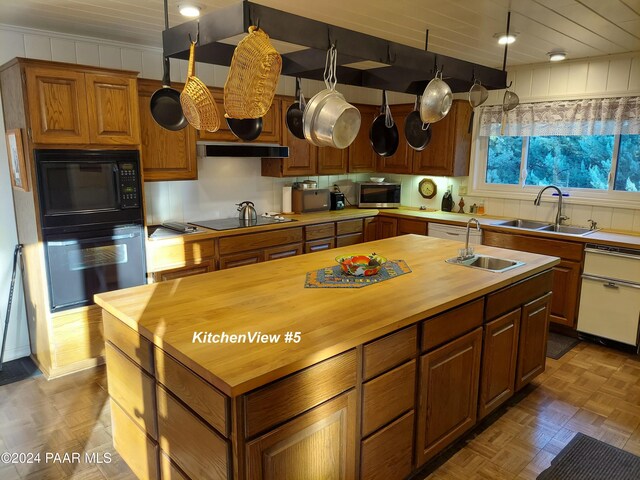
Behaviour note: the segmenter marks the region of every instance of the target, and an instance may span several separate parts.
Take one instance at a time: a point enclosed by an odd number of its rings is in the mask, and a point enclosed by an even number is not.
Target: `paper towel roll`
[[[282,198],[282,213],[292,213],[292,186],[284,186],[282,192],[283,197]]]

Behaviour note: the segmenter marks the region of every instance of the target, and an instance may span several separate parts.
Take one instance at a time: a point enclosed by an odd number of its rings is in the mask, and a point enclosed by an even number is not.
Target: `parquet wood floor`
[[[431,480],[499,480],[506,479],[533,480],[574,436],[576,432],[582,432],[640,456],[640,358],[588,343],[581,343],[559,360],[547,359],[547,371],[535,380],[531,392],[518,403],[508,408],[494,423],[477,435],[426,479]],[[16,465],[0,463],[0,480],[58,480],[63,479],[86,480],[115,480],[136,478],[113,449],[105,370],[100,367],[95,369],[48,382],[40,377],[0,387],[0,452],[51,452],[108,453],[112,455],[112,463],[40,463]]]

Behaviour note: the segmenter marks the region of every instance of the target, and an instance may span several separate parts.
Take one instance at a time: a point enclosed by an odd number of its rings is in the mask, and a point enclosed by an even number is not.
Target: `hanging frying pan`
[[[162,87],[153,94],[150,101],[150,108],[153,119],[162,127],[168,130],[177,131],[186,127],[188,123],[181,106],[180,101],[180,92],[170,87],[170,61],[168,57],[164,57]],[[167,0],[164,0],[165,29],[169,29],[168,22],[168,13]]]
[[[385,157],[393,155],[397,150],[399,143],[399,135],[397,126],[393,120],[387,100],[386,91],[383,91],[383,100],[381,108],[381,112],[374,120],[371,126],[369,134],[370,142],[374,151],[379,155]]]
[[[251,119],[253,118],[245,119],[226,118],[226,121],[232,133],[241,140],[248,141],[255,140],[261,134],[263,126],[263,121],[262,117]]]
[[[420,101],[420,95],[417,95],[413,110],[405,119],[404,127],[405,137],[409,145],[412,148],[417,151],[422,151],[430,142],[432,134],[430,124],[423,123],[421,118],[419,109]]]
[[[288,130],[296,137],[301,139],[305,139],[304,133],[303,122],[304,111],[306,106],[306,102],[302,93],[300,78],[296,77],[296,87],[295,98],[298,100],[289,107],[286,114],[286,122]]]

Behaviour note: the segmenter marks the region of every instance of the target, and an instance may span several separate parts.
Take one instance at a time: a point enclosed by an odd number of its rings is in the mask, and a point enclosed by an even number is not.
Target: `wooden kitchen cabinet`
[[[145,181],[165,180],[197,180],[196,130],[189,125],[178,131],[170,131],[157,124],[151,115],[150,106],[150,100],[155,91],[162,88],[162,82],[153,80],[140,79],[138,83],[138,97],[141,133],[141,158]],[[173,87],[180,91],[182,86],[174,83]]]
[[[167,281],[199,274],[211,272],[215,270],[215,265],[212,259],[211,260],[203,261],[183,267],[158,271],[151,274],[154,282]]]
[[[445,118],[438,122],[431,124],[432,134],[431,140],[425,149],[419,152],[411,149],[413,163],[412,170],[414,174],[449,176],[465,176],[469,174],[469,168],[471,137],[468,127],[470,116],[472,111],[468,101],[464,100],[454,100],[451,109]]]
[[[289,147],[289,158],[262,158],[262,176],[282,177],[291,176],[305,176],[316,175],[317,169],[318,148],[306,140],[297,138],[290,132],[286,126],[286,114],[281,114],[282,145]],[[286,112],[290,105],[295,102],[293,98],[282,99],[281,106],[282,112]]]
[[[356,436],[355,419],[357,408],[355,392],[352,390],[334,398],[246,444],[246,478],[256,480],[309,479],[355,480],[355,467]]]
[[[478,389],[480,375],[482,336],[482,328],[477,328],[471,332],[456,339],[435,350],[423,355],[420,360],[419,397],[417,429],[415,451],[416,464],[422,465],[475,424],[477,415]]]
[[[377,159],[377,171],[383,173],[389,173],[408,174],[412,173],[412,149],[407,144],[404,132],[404,121],[406,117],[413,109],[413,105],[395,105],[391,107],[393,119],[398,129],[399,138],[399,142],[397,150],[393,155],[386,157],[376,155]]]
[[[399,219],[397,223],[397,235],[412,234],[427,235],[427,222],[422,220]]]
[[[518,308],[486,324],[484,330],[482,369],[478,415],[478,419],[482,419],[502,404],[514,394],[515,386],[516,365],[518,349],[521,309]]]
[[[348,149],[340,149],[329,147],[320,147],[317,151],[317,175],[335,175],[347,173],[348,159]]]
[[[264,250],[264,260],[267,261],[279,259],[294,256],[299,255],[303,253],[303,248],[301,243],[295,243],[297,244],[286,245],[268,248]]]
[[[249,252],[245,252],[220,256],[219,263],[220,270],[258,263],[264,261],[264,251],[251,251]]]
[[[383,239],[397,236],[397,221],[395,218],[381,217],[377,217],[377,226],[376,239]]]
[[[335,238],[331,238],[309,241],[305,242],[305,253],[311,253],[324,250],[335,248]]]
[[[414,411],[412,410],[372,435],[362,442],[361,451],[362,462],[360,479],[366,480],[403,480],[409,476],[413,468],[412,457],[414,430]]]
[[[550,313],[552,322],[566,326],[571,328],[575,328],[579,295],[581,263],[562,259],[559,264],[553,268],[554,274],[554,294],[551,302]]]
[[[364,220],[363,233],[364,231],[364,242],[367,242],[377,240],[378,219],[381,218],[379,216],[366,218]]]
[[[98,69],[87,71],[83,68],[50,62],[25,61],[25,77],[32,142],[44,144],[85,144],[116,145],[135,145],[140,143],[140,133],[136,85],[136,79],[134,73],[102,70]]]
[[[371,145],[369,135],[370,128],[380,109],[378,106],[360,104],[355,106],[359,109],[361,116],[361,125],[355,140],[348,148],[348,172],[375,172],[377,167],[376,162],[377,157]]]
[[[526,304],[522,307],[521,326],[515,388],[517,392],[534,378],[545,370],[545,365],[549,319],[552,293],[550,292],[535,300]]]

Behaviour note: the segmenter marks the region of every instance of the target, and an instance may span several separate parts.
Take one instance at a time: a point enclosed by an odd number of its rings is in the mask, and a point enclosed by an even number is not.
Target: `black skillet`
[[[242,119],[226,118],[227,125],[233,134],[240,139],[246,141],[251,141],[256,139],[261,134],[263,127],[263,121],[262,117],[252,119]]]
[[[393,122],[387,101],[386,91],[383,91],[383,100],[380,114],[374,120],[370,128],[369,137],[373,150],[379,155],[385,157],[393,155],[397,150],[399,143],[399,135],[397,125]]]
[[[305,106],[304,98],[301,93],[300,78],[296,77],[296,87],[295,98],[298,100],[288,107],[286,118],[287,129],[296,137],[305,140],[303,122],[304,110]]]
[[[162,127],[168,130],[177,131],[186,127],[188,123],[181,106],[180,101],[180,92],[170,87],[170,62],[168,57],[164,57],[163,67],[164,67],[162,83],[163,87],[154,92],[150,100],[150,108],[153,119]],[[168,29],[168,13],[167,0],[164,1],[165,24],[165,29]]]
[[[406,117],[404,125],[405,137],[409,145],[412,148],[417,151],[422,151],[430,142],[432,134],[430,124],[423,123],[419,113],[420,95],[417,95],[416,102],[414,106],[414,110]]]

